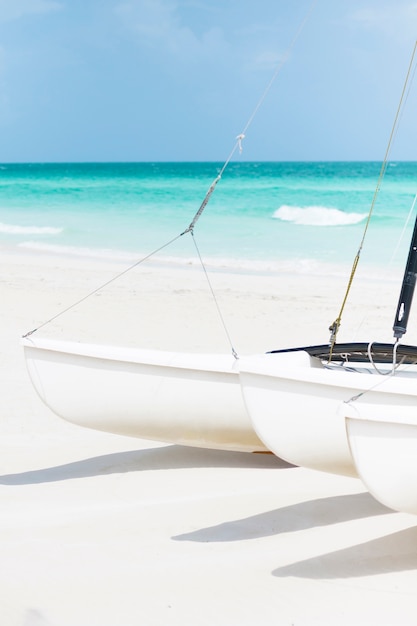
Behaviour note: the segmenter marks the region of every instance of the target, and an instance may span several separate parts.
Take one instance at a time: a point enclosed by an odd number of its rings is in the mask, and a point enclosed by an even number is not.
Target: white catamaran
[[[381,502],[394,509],[417,514],[417,346],[403,345],[400,341],[406,331],[417,275],[417,217],[415,223],[393,328],[395,341],[391,344],[374,342],[337,344],[336,340],[342,313],[358,261],[386,164],[414,61],[416,44],[371,208],[340,313],[333,325],[329,344],[276,350],[265,354],[236,358],[237,354],[191,354],[85,344],[40,338],[29,332],[22,339],[29,374],[39,396],[52,411],[70,422],[99,430],[193,446],[244,451],[271,451],[290,463],[329,472],[360,477],[371,493]],[[233,150],[188,228],[181,235],[191,233],[232,155]],[[244,137],[243,133],[237,137],[236,150]]]
[[[237,356],[233,348],[230,354],[207,354],[181,353],[86,344],[42,338],[35,334],[45,323],[23,336],[22,342],[29,375],[40,398],[57,415],[78,425],[114,433],[192,446],[250,452],[264,452],[269,450],[256,434],[246,410],[240,388]],[[190,233],[194,237],[194,227],[204,210],[217,184],[236,150],[241,151],[243,139],[256,114],[294,46],[314,6],[313,2],[244,128],[237,137],[232,151],[211,186],[189,226],[176,238],[156,251],[165,247],[183,235]]]
[[[355,476],[359,475],[367,488],[381,502],[394,509],[417,514],[417,346],[402,345],[400,341],[406,331],[417,275],[417,217],[416,219],[393,327],[395,342],[391,344],[374,342],[336,344],[336,335],[340,324],[341,312],[332,326],[332,333],[329,344],[278,350],[266,354],[241,358],[239,364],[241,385],[246,405],[256,431],[267,447],[284,459],[294,464],[328,472]],[[417,43],[413,52],[402,96],[387,151],[387,158],[415,57]],[[363,238],[353,266],[351,280],[356,268],[371,213],[386,165],[385,158]]]

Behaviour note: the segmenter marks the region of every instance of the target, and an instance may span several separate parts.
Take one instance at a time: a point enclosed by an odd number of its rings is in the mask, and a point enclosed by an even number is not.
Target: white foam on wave
[[[46,227],[36,226],[24,226],[11,224],[1,223],[0,221],[0,233],[16,235],[26,235],[30,234],[49,235],[53,235],[60,234],[64,228],[44,226]]]
[[[350,225],[359,223],[365,219],[367,215],[366,213],[351,212],[347,213],[336,208],[332,208],[321,206],[313,206],[301,207],[295,206],[283,205],[274,212],[273,217],[285,221],[300,225],[321,226],[335,226]]]

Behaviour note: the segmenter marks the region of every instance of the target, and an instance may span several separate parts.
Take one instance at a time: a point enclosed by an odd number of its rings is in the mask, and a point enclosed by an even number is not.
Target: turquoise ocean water
[[[163,246],[185,230],[193,218],[222,164],[210,163],[87,163],[83,164],[0,164],[0,246],[6,248],[47,251],[51,253],[114,259],[129,264]],[[195,229],[195,238],[204,261],[210,266],[257,271],[332,272],[351,264],[360,243],[366,219],[378,180],[381,164],[376,162],[271,163],[231,162],[225,171]],[[414,213],[406,228],[400,248],[396,251],[417,191],[417,162],[388,163],[360,260],[367,267],[404,264],[414,221]],[[186,259],[193,264],[197,256],[191,236],[184,236],[158,253],[171,263]]]

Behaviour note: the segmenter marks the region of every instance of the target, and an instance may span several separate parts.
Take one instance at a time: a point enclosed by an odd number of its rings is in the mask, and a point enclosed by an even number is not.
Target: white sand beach
[[[373,499],[359,480],[293,467],[270,454],[246,454],[188,448],[91,431],[68,424],[52,414],[36,396],[26,371],[19,338],[114,276],[122,268],[90,260],[2,251],[0,284],[1,384],[0,421],[0,622],[2,626],[238,626],[417,625],[417,518],[387,509]],[[230,348],[201,272],[142,265],[37,332],[72,339],[169,349],[226,351]],[[233,344],[238,353],[259,352],[275,348],[328,341],[328,326],[337,316],[348,277],[303,275],[261,276],[213,272],[212,283]],[[399,285],[394,282],[371,281],[358,274],[342,323],[340,340],[390,340]],[[405,343],[417,342],[417,331],[408,331]]]

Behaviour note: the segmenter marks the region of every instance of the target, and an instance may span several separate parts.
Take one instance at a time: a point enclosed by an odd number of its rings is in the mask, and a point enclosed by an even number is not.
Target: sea
[[[0,247],[6,250],[27,250],[58,255],[111,260],[128,265],[149,257],[173,264],[204,262],[211,269],[256,272],[333,273],[345,272],[360,248],[360,264],[380,278],[383,268],[395,267],[405,263],[415,218],[415,199],[417,191],[417,162],[389,162],[381,178],[381,162],[244,162],[239,160],[228,163],[202,212],[198,213],[210,186],[222,170],[223,163],[174,162],[106,163],[56,163],[0,164]],[[364,231],[371,206],[373,212],[363,241]],[[192,232],[185,232],[197,215]]]

